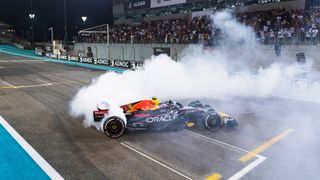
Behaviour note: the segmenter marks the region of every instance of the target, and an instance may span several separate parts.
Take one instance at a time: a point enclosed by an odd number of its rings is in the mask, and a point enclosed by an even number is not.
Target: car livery
[[[170,100],[159,104],[157,108],[148,110],[140,110],[132,112],[129,108],[142,101],[120,106],[122,112],[115,113],[113,108],[103,107],[98,107],[93,113],[94,121],[98,129],[103,132],[109,137],[114,138],[120,137],[125,131],[152,130],[158,131],[165,130],[181,130],[187,127],[205,127],[213,132],[224,126],[237,126],[238,124],[235,119],[221,112],[217,112],[209,105],[204,105],[198,101],[193,101],[186,106]]]

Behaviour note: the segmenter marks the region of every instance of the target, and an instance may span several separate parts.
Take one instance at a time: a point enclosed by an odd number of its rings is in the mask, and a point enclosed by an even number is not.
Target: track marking
[[[254,157],[258,158],[245,167],[228,179],[229,180],[235,180],[239,179],[249,172],[251,171],[265,160],[267,159],[266,157],[256,154],[255,153]],[[229,144],[223,142],[206,136],[188,130],[184,130],[184,132],[185,132],[196,137],[202,138],[203,139],[211,143],[217,144],[221,144],[222,145],[230,148],[235,149],[242,152],[248,153],[251,152],[247,150],[233,145]],[[215,172],[212,176],[216,174]],[[210,175],[209,177],[211,177]]]
[[[187,130],[182,131],[184,132],[194,136],[204,139],[209,142],[216,144],[220,144],[236,150],[248,153],[249,151],[239,147],[226,143],[223,142],[209,137],[202,135],[198,133],[197,133]]]
[[[21,63],[32,62],[36,62],[43,63],[43,61],[35,60],[9,60],[11,61],[7,60],[3,60],[5,61],[0,61],[0,63]]]
[[[29,155],[40,167],[51,179],[59,180],[63,180],[64,179],[49,163],[45,160],[43,158],[38,152],[33,149],[31,145],[27,143],[25,139],[21,136],[11,127],[9,123],[7,123],[0,115],[0,123],[6,130],[18,143]]]
[[[294,131],[293,129],[289,129],[285,131],[273,138],[268,141],[255,149],[249,152],[240,158],[239,161],[243,162],[247,162],[248,161],[268,148],[282,139]]]
[[[86,84],[92,81],[90,80],[92,79],[88,80],[82,80],[77,79],[73,80],[69,80],[72,81],[78,81],[80,85],[81,84]],[[63,81],[65,80],[65,77],[62,77],[57,74],[49,74],[53,77],[59,79]]]
[[[257,159],[256,160],[252,162],[248,165],[232,176],[233,177],[228,178],[228,180],[237,180],[244,176],[246,174],[251,171],[260,164],[267,159],[267,158],[260,155],[256,155]]]
[[[15,86],[10,83],[3,80],[1,80],[2,83],[6,85],[7,86],[0,86],[0,89],[5,89],[12,88],[16,88],[16,86]]]
[[[10,83],[3,80],[1,80],[5,85],[10,86],[15,86]]]
[[[206,180],[218,180],[222,178],[222,175],[218,173],[215,173],[205,179]]]
[[[67,84],[80,83],[77,81],[64,81],[62,82],[53,82],[49,83],[49,82],[43,84],[29,85],[15,86],[11,85],[5,86],[0,86],[0,89],[13,89],[28,88],[41,87],[50,86],[62,84]]]
[[[187,179],[191,180],[193,179],[189,177],[170,167],[154,159],[140,151],[134,148],[126,143],[122,143],[120,144],[131,150],[150,160],[166,168]]]

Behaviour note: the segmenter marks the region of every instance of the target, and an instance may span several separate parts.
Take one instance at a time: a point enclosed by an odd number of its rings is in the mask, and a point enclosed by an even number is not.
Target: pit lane
[[[256,161],[258,156],[245,163],[238,160],[244,155],[285,131],[292,128],[294,132],[265,150],[259,155],[268,158],[243,175],[242,179],[315,179],[320,164],[320,160],[315,150],[320,147],[319,138],[320,133],[317,127],[319,114],[317,104],[305,103],[296,105],[295,101],[284,100],[276,98],[256,101],[248,99],[229,100],[229,102],[209,101],[216,109],[225,111],[240,121],[240,126],[235,129],[224,128],[215,133],[206,130],[190,129],[178,132],[129,133],[118,139],[110,139],[92,128],[86,129],[82,127],[81,120],[71,118],[68,114],[68,103],[78,90],[89,83],[91,79],[105,72],[104,71],[47,62],[12,55],[0,54],[0,103],[0,114],[50,165],[66,179],[204,179],[215,174],[220,174],[224,180],[233,176]],[[283,114],[283,110],[292,109],[293,114]],[[303,113],[308,110],[308,114]]]

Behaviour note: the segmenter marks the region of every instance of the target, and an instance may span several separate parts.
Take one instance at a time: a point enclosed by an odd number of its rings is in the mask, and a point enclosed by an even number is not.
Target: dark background
[[[86,27],[89,27],[108,23],[113,24],[112,7],[112,0],[67,0],[68,39],[72,41],[72,37],[76,35],[76,32],[84,28],[84,25],[81,16],[87,16]],[[54,31],[55,39],[60,39],[61,41],[64,37],[64,0],[33,0],[32,4],[33,10],[36,16],[34,20],[35,31],[34,34],[36,41],[50,41],[50,33],[47,28],[54,27]],[[13,25],[16,29],[16,34],[21,38],[24,33],[24,38],[27,38],[27,32],[30,31],[31,23],[28,14],[32,11],[31,6],[31,0],[0,0],[0,21]]]

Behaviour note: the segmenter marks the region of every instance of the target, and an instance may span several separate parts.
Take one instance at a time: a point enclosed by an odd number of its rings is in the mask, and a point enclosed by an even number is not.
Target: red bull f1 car
[[[101,103],[93,113],[93,117],[97,128],[109,137],[114,138],[120,137],[125,131],[157,131],[168,130],[166,131],[175,130],[181,130],[187,127],[205,127],[211,131],[215,131],[224,126],[237,126],[238,122],[233,118],[221,112],[217,112],[209,105],[204,105],[198,101],[192,101],[186,107],[179,103],[170,100],[157,104],[155,109],[153,106],[146,109],[138,109],[132,110],[135,105],[143,103],[141,101],[121,106],[118,111],[113,108],[107,103]]]

